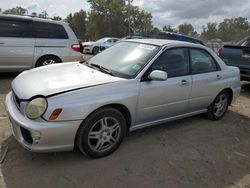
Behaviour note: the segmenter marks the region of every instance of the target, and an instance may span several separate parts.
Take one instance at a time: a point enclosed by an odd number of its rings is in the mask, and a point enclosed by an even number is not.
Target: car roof
[[[182,35],[184,34],[170,32],[164,31],[160,31],[157,36],[156,38],[163,39],[169,39],[167,38],[161,38],[164,37],[175,37],[178,39],[171,39],[173,40],[186,41],[188,42],[199,43],[203,45],[204,45],[203,41],[197,38],[192,37],[187,35]]]
[[[163,39],[127,39],[123,41],[128,41],[142,43],[154,45],[159,46],[163,46],[171,44],[171,45],[182,46],[199,47],[203,45],[188,42],[182,41],[171,40]]]
[[[67,24],[66,22],[54,20],[49,18],[42,18],[25,15],[21,15],[5,14],[0,14],[0,18],[9,18],[15,20],[24,20],[31,21],[31,20],[43,22],[50,23],[66,24]]]

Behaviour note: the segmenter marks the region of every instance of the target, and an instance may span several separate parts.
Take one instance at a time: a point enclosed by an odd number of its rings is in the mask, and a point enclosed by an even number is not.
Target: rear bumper
[[[15,104],[13,100],[12,93],[9,93],[6,97],[5,106],[6,104],[6,110],[8,115],[11,122],[11,126],[13,135],[18,142],[24,147],[29,150],[39,152],[43,152],[66,151],[73,150],[74,146],[74,142],[76,133],[81,121],[52,122],[49,122],[42,120],[40,122],[31,120],[24,116],[18,109]]]
[[[250,67],[249,69],[245,68],[243,68],[239,67],[240,70],[241,80],[250,81]]]
[[[233,89],[233,97],[231,103],[232,105],[234,103],[239,96],[241,91],[241,86],[238,87]]]

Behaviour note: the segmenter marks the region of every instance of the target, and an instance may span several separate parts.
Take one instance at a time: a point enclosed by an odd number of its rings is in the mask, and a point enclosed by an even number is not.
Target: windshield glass
[[[90,64],[94,64],[98,65],[107,69],[115,76],[126,78],[134,78],[139,72],[147,63],[158,51],[160,47],[152,45],[140,43],[132,42],[120,42],[112,47],[111,47],[99,54],[90,59],[89,62]]]
[[[104,42],[108,39],[105,38],[103,38],[98,40],[95,42],[102,43]]]

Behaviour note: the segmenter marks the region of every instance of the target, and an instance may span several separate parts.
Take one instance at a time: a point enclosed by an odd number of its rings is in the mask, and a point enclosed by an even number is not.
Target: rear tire
[[[53,64],[60,63],[61,61],[58,57],[49,55],[48,56],[44,56],[39,59],[36,64],[36,67],[44,66]]]
[[[230,101],[230,96],[228,92],[224,90],[225,91],[220,92],[216,97],[212,104],[208,107],[208,110],[206,114],[205,115],[208,119],[213,120],[213,121],[222,119],[228,109],[228,108]]]
[[[112,153],[118,148],[126,134],[126,122],[124,116],[117,110],[113,108],[109,107],[105,107],[95,112],[88,117],[80,127],[77,133],[76,142],[77,147],[82,153],[94,158],[98,158],[106,156]]]

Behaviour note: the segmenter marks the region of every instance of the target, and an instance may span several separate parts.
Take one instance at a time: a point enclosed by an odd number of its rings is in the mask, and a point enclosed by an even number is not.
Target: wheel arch
[[[230,97],[229,106],[231,105],[233,97],[233,90],[230,88],[226,88],[224,89],[220,92],[224,91],[228,92],[228,93]]]
[[[84,120],[83,120],[81,124],[78,128],[76,132],[75,138],[74,141],[74,148],[76,145],[76,141],[79,130],[82,124],[84,124],[85,120],[90,116],[99,110],[104,108],[109,107],[113,108],[117,110],[124,116],[126,122],[127,130],[127,134],[132,123],[132,118],[131,113],[127,107],[125,105],[117,103],[112,103],[110,104],[104,105],[99,107],[88,114]]]
[[[111,107],[119,111],[124,117],[126,121],[127,129],[128,131],[130,127],[132,122],[132,118],[131,114],[129,110],[125,105],[118,103],[112,103],[110,104],[109,104],[99,107],[90,113],[88,115],[85,119],[87,119],[90,115],[103,108],[110,107]]]
[[[37,67],[37,63],[43,58],[48,56],[52,57],[51,56],[56,58],[60,60],[60,62],[63,62],[61,58],[59,56],[52,54],[47,54],[43,55],[36,60],[34,68],[35,67]]]

